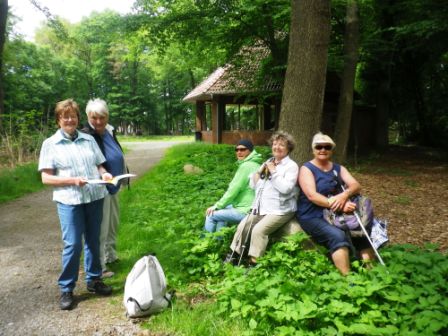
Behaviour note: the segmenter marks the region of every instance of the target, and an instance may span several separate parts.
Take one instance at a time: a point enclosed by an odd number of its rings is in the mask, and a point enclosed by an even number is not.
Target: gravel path
[[[77,307],[71,311],[61,311],[58,304],[59,292],[57,281],[61,267],[60,262],[62,245],[60,229],[55,205],[51,200],[51,187],[43,191],[31,194],[0,206],[0,336],[13,335],[96,335],[146,335],[138,327],[125,317],[124,308],[115,302],[121,302],[121,296],[107,298],[95,296],[87,291],[81,274],[74,293],[77,299]],[[141,175],[161,159],[166,148],[176,144],[176,142],[130,142],[121,144],[129,149],[126,159],[131,172]]]

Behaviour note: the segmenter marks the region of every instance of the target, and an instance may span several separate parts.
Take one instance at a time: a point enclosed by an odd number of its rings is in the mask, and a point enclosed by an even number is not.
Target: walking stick
[[[269,178],[267,170],[266,163],[264,163],[259,171],[260,175],[260,179],[262,179],[263,183],[256,195],[256,199],[254,203],[257,206],[249,213],[244,226],[236,242],[235,247],[238,246],[250,219],[249,229],[246,236],[245,235],[243,243],[241,246],[241,251],[237,265],[238,266],[240,265],[249,241],[255,218],[259,211],[260,201],[261,195],[263,192],[265,184],[268,178]],[[232,260],[235,253],[235,248],[230,255],[230,260]],[[268,162],[273,160],[275,158],[270,158]]]
[[[363,232],[370,244],[373,250],[381,265],[385,266],[385,264],[379,253],[373,244],[369,235],[367,231],[362,222],[357,210],[354,210],[353,212]],[[332,170],[341,187],[344,192],[346,190],[342,183],[336,170]]]
[[[250,237],[253,226],[253,224],[255,219],[255,215],[256,214],[252,213],[248,215],[248,218],[243,229],[242,230],[240,238],[244,234],[244,230],[247,226],[246,223],[250,221],[248,220],[251,219],[250,223],[249,228],[245,237],[243,243],[241,247],[241,251],[240,258],[239,258],[237,266],[240,266],[241,262],[245,252],[247,245],[247,244],[249,241],[249,237]]]
[[[251,211],[245,218],[245,222],[244,227],[241,231],[238,237],[238,238],[235,243],[235,246],[238,246],[242,237],[243,234],[248,221],[249,221],[250,216],[252,212],[252,209]],[[229,260],[233,260],[233,258],[236,252],[236,248],[234,249],[232,249],[232,253],[230,255]],[[240,256],[238,264],[238,266],[241,260],[241,256]]]

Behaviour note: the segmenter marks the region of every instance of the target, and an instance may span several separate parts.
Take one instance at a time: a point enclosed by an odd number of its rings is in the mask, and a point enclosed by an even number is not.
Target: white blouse
[[[276,167],[276,171],[268,177],[264,179],[259,178],[255,185],[255,174],[252,174],[250,186],[255,189],[256,196],[252,206],[252,211],[255,211],[259,215],[265,215],[269,214],[280,215],[284,215],[288,213],[295,212],[297,208],[297,198],[299,191],[297,181],[298,179],[299,165],[287,156],[281,160]]]

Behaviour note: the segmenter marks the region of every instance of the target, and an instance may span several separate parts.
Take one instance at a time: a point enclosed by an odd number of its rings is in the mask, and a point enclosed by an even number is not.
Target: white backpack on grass
[[[166,279],[162,268],[156,257],[152,255],[148,255],[143,257],[136,262],[126,279],[123,302],[126,308],[127,315],[132,318],[145,316],[159,312],[168,306],[171,300],[171,295],[166,293]]]

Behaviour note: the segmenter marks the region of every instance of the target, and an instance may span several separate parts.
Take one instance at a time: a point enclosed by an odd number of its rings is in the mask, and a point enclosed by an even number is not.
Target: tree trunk
[[[325,86],[328,48],[331,28],[330,23],[330,0],[292,0],[292,9],[288,60],[283,92],[279,128],[292,134],[297,141],[296,150],[290,155],[300,164],[310,159],[310,145],[313,134],[319,130],[321,121]]]
[[[4,104],[4,93],[3,82],[4,84],[3,77],[3,54],[4,46],[6,39],[6,29],[8,10],[8,0],[0,0],[0,133],[4,132],[3,131],[3,126]]]
[[[378,148],[386,148],[388,144],[388,125],[390,105],[390,79],[386,77],[379,84],[377,99],[376,116],[376,125],[375,123],[376,136],[375,143]]]
[[[353,104],[353,96],[358,56],[359,28],[357,0],[350,0],[347,2],[346,17],[346,28],[344,40],[344,53],[345,61],[341,86],[338,107],[338,114],[334,136],[337,146],[335,150],[335,160],[342,163],[346,160],[347,150],[347,146],[349,139],[352,114]]]
[[[391,98],[390,94],[391,90],[392,73],[394,66],[394,33],[388,28],[396,26],[396,16],[389,10],[394,4],[393,0],[380,1],[380,3],[382,8],[379,19],[381,31],[380,38],[383,42],[381,43],[388,45],[388,49],[383,47],[384,51],[379,53],[376,57],[379,60],[377,64],[377,75],[381,77],[381,79],[378,84],[375,130],[376,135],[375,140],[376,147],[380,149],[387,148],[389,141],[389,114],[391,107]]]

